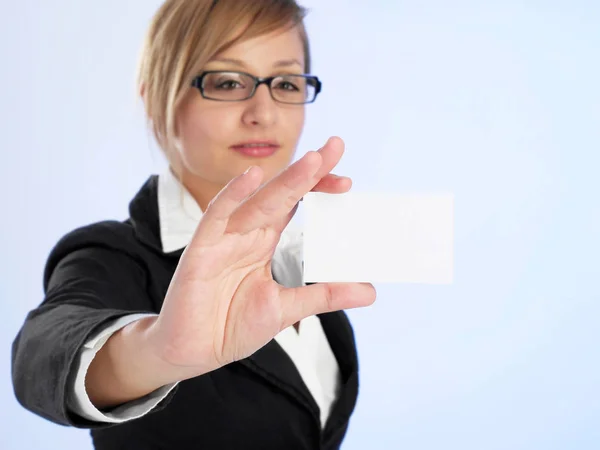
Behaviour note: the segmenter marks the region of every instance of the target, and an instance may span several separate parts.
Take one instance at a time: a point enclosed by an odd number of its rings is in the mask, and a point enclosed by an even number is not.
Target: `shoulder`
[[[59,257],[64,254],[72,252],[85,247],[103,247],[109,249],[127,250],[138,245],[139,245],[133,227],[128,220],[123,222],[115,221],[104,221],[91,224],[74,229],[61,237],[51,251],[52,256]]]
[[[51,250],[47,260],[44,275],[44,282],[46,283],[58,265],[67,258],[92,259],[98,262],[104,261],[106,263],[124,261],[132,262],[141,257],[142,245],[137,238],[134,229],[129,220],[121,222],[116,221],[103,221],[87,225],[74,229],[61,237]]]

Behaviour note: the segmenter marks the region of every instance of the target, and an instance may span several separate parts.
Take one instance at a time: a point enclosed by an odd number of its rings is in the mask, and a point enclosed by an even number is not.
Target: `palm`
[[[344,283],[285,288],[274,281],[271,272],[271,260],[281,234],[294,213],[298,201],[307,191],[342,192],[346,191],[329,172],[341,157],[341,150],[333,145],[320,150],[321,160],[303,158],[257,191],[259,180],[255,171],[233,180],[213,201],[205,213],[191,242],[183,254],[173,279],[158,321],[163,335],[169,362],[176,365],[197,367],[202,372],[215,369],[233,361],[245,358],[263,346],[280,331],[305,317],[317,313],[370,304],[375,299],[372,285]]]
[[[190,261],[189,268],[192,273],[204,273],[209,282],[195,277],[189,280],[189,292],[199,292],[213,291],[209,298],[219,297],[220,302],[200,302],[191,295],[184,297],[191,300],[184,309],[191,323],[198,324],[202,323],[207,330],[212,328],[213,352],[214,363],[220,366],[247,356],[270,340],[282,327],[282,316],[278,300],[279,289],[271,274],[271,258],[280,236],[272,230],[260,229],[244,235],[231,233],[225,235],[219,245],[208,249],[203,248],[190,250],[189,255]]]

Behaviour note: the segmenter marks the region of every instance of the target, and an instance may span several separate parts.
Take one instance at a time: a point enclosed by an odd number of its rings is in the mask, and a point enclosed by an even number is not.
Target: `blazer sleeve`
[[[68,399],[78,368],[78,355],[82,352],[84,344],[114,321],[127,315],[139,313],[156,313],[144,288],[146,284],[146,275],[141,265],[127,253],[114,248],[92,245],[66,250],[59,243],[50,255],[46,267],[44,283],[45,296],[41,304],[28,314],[12,345],[12,377],[15,394],[20,404],[30,411],[55,423],[83,428],[97,428],[111,425],[92,421],[77,415],[68,408]],[[165,407],[175,393],[176,387],[153,411],[158,411]]]
[[[113,334],[128,324],[147,316],[156,316],[156,314],[132,314],[120,318],[86,343],[82,352],[78,357],[79,361],[75,376],[75,384],[68,387],[67,402],[69,409],[80,416],[95,422],[121,423],[139,418],[151,412],[168,394],[179,383],[174,383],[163,386],[145,396],[123,404],[109,410],[98,410],[90,400],[86,390],[85,381],[88,369],[96,354]]]

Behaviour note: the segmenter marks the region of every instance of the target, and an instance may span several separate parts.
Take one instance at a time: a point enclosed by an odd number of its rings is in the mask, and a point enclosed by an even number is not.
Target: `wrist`
[[[154,315],[134,321],[112,334],[95,355],[86,373],[85,380],[86,391],[91,402],[99,409],[103,409],[116,406],[142,397],[165,385],[178,381],[174,373],[162,364],[158,358],[154,356],[154,350],[148,339],[148,331],[155,320]]]
[[[144,319],[135,324],[136,329],[131,331],[137,334],[141,343],[141,347],[145,349],[147,354],[144,358],[147,362],[148,366],[154,368],[156,372],[156,382],[162,383],[161,386],[181,381],[201,375],[210,371],[211,369],[174,363],[179,359],[171,357],[174,352],[169,345],[168,340],[161,331],[160,326],[160,320],[159,316],[152,316]]]
[[[131,323],[122,329],[119,338],[122,345],[114,346],[123,350],[120,358],[131,358],[131,365],[128,372],[142,375],[139,377],[135,375],[136,383],[143,379],[144,388],[151,391],[166,385],[178,382],[186,379],[185,373],[179,368],[167,362],[164,358],[162,345],[157,333],[156,323],[159,316],[150,316]]]

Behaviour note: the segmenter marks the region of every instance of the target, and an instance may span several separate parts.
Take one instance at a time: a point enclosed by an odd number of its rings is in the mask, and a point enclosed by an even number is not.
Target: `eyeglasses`
[[[308,75],[282,75],[264,78],[259,78],[244,72],[218,71],[207,71],[196,77],[192,82],[192,86],[198,88],[204,98],[219,101],[241,101],[249,99],[254,95],[258,86],[264,84],[268,86],[272,98],[278,102],[288,104],[304,104],[314,102],[323,85],[317,77]]]

